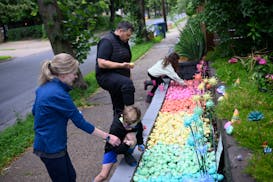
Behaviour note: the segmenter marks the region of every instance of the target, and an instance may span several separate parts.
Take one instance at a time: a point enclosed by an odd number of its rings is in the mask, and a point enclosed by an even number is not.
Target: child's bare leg
[[[100,173],[95,177],[94,182],[102,182],[108,178],[110,172],[112,167],[114,164],[115,163],[107,163],[109,164],[104,164],[102,165],[102,169]]]

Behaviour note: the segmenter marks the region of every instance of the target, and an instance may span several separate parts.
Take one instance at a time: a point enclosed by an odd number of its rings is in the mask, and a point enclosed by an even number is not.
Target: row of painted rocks
[[[212,112],[214,105],[210,92],[207,92],[206,85],[214,85],[218,82],[215,78],[203,79],[200,74],[195,75],[195,79],[186,81],[188,85],[185,87],[178,85],[173,82],[170,83],[166,94],[164,102],[159,112],[147,143],[147,148],[142,157],[138,167],[133,177],[133,181],[138,182],[193,182],[211,182],[223,180],[223,175],[217,173],[216,151],[214,129],[212,125]]]

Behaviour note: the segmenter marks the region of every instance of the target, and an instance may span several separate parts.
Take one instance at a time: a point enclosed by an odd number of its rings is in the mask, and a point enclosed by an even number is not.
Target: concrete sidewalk
[[[14,41],[2,43],[0,45],[0,56],[10,56],[13,58],[23,57],[35,54],[37,54],[44,51],[48,51],[48,50],[52,51],[52,48],[50,43],[48,40],[44,40],[34,39],[36,40],[32,40]]]
[[[92,181],[96,175],[100,172],[102,156],[104,151],[104,141],[96,136],[92,136],[75,127],[72,123],[69,123],[68,132],[68,151],[77,173],[77,181],[80,182]],[[132,72],[132,78],[134,82],[136,90],[135,95],[135,105],[139,107],[142,112],[142,116],[144,115],[149,105],[145,102],[146,92],[143,88],[143,81],[148,78],[147,73],[147,69],[153,65],[157,60],[166,56],[168,52],[177,42],[179,35],[179,31],[176,27],[167,31],[166,38],[152,48],[135,63],[135,67]],[[4,170],[4,174],[0,176],[0,181],[13,182],[32,182],[37,181],[44,182],[51,181],[43,164],[38,157],[32,154],[32,148],[29,148],[26,152],[11,164],[8,168]],[[99,89],[99,91],[90,97],[89,101],[92,105],[91,107],[81,109],[86,119],[92,123],[97,127],[105,131],[108,131],[112,120],[112,106],[110,96],[106,91]],[[113,174],[115,170],[113,168],[112,173]],[[119,156],[120,159],[123,156]]]

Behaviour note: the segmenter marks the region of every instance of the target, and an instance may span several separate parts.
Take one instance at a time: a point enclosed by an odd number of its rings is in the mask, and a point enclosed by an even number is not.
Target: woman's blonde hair
[[[66,53],[62,53],[55,55],[52,60],[47,60],[43,62],[39,79],[39,84],[42,85],[51,80],[55,77],[61,74],[67,74],[77,72],[79,66],[79,62],[74,58],[70,55]]]
[[[140,109],[134,106],[125,106],[124,110],[123,111],[123,122],[130,125],[131,124],[133,124],[140,121],[141,113]]]

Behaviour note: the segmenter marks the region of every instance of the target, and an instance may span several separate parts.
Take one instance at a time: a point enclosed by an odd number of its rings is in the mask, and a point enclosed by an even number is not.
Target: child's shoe
[[[152,99],[154,95],[153,93],[149,91],[148,93],[145,101],[148,103],[151,103]]]
[[[153,84],[152,80],[145,80],[144,83],[144,90],[147,90],[147,88],[149,85],[153,85]]]
[[[151,103],[153,96],[149,95],[147,95],[146,100],[145,99],[146,103]]]
[[[136,160],[132,155],[132,153],[131,155],[128,151],[125,155],[124,153],[124,158],[126,163],[131,166],[136,166],[137,165],[137,161]]]

